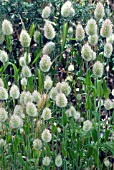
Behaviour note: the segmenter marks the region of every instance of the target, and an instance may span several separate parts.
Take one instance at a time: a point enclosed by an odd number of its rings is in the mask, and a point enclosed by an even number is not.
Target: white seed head
[[[50,162],[51,162],[50,158],[46,156],[46,157],[43,158],[42,163],[44,166],[49,166]]]
[[[76,111],[74,114],[74,118],[76,121],[79,120],[80,116],[80,112]]]
[[[104,55],[106,58],[110,58],[112,54],[113,49],[112,44],[108,43],[106,43],[104,47]]]
[[[60,154],[58,154],[55,159],[55,164],[57,167],[61,167],[62,165],[62,158]]]
[[[113,105],[112,106],[112,101],[110,99],[106,99],[104,102],[104,106],[106,110],[108,110],[112,109]]]
[[[52,135],[48,129],[44,129],[43,133],[41,135],[42,140],[46,143],[50,142],[52,138]]]
[[[8,94],[7,90],[3,87],[0,87],[0,100],[7,100],[8,98]]]
[[[48,40],[52,40],[55,36],[55,30],[51,23],[47,22],[46,21],[44,28],[44,34],[45,38],[50,39]]]
[[[9,22],[9,21],[5,19],[2,23],[2,31],[4,35],[11,35],[13,32],[13,28],[11,22]]]
[[[53,82],[50,76],[46,76],[44,83],[44,89],[48,90],[47,91],[51,89],[53,84]]]
[[[31,58],[30,53],[26,53],[25,51],[24,56],[26,64],[29,64],[31,62]]]
[[[6,141],[4,139],[0,139],[0,148],[2,148],[6,145]]]
[[[31,102],[28,102],[26,106],[26,112],[29,116],[36,117],[38,115],[36,106]]]
[[[96,8],[94,12],[94,15],[97,20],[103,19],[104,15],[105,15],[104,8],[103,4],[100,2],[98,2],[96,6]]]
[[[22,120],[18,115],[14,114],[13,114],[10,119],[10,127],[14,129],[21,128],[23,125],[23,121]]]
[[[58,93],[57,89],[53,87],[50,92],[49,94],[51,99],[54,100],[55,100]]]
[[[56,104],[57,106],[62,108],[67,106],[67,104],[68,102],[66,97],[64,93],[59,93],[56,97]]]
[[[37,140],[36,138],[33,142],[33,148],[36,150],[40,150],[42,147],[42,141],[41,140],[37,138]]]
[[[100,35],[105,38],[107,38],[111,36],[113,31],[112,27],[112,23],[110,19],[107,19],[103,21],[102,26],[100,31]]]
[[[22,74],[23,76],[29,78],[27,77],[31,77],[32,74],[30,68],[28,66],[24,66],[22,69]]]
[[[72,72],[73,70],[74,72],[74,65],[72,64],[71,63],[68,67],[68,71]]]
[[[46,6],[42,11],[42,18],[46,19],[49,18],[49,17],[51,13],[51,8],[48,6]]]
[[[14,99],[18,99],[20,95],[20,93],[19,89],[16,85],[12,85],[11,89],[10,90],[10,97],[12,97]]]
[[[86,61],[90,61],[92,58],[92,51],[91,47],[87,44],[83,45],[81,52],[82,58]]]
[[[61,87],[62,89],[61,84],[60,82],[56,84],[56,88],[59,94],[61,91]]]
[[[48,120],[52,118],[51,117],[52,114],[50,109],[46,107],[46,109],[45,107],[42,113],[42,117],[44,120]]]
[[[1,107],[0,110],[0,123],[2,123],[6,121],[8,117],[8,113],[5,109]]]
[[[88,120],[87,120],[83,122],[83,130],[86,132],[90,131],[90,130],[92,127],[92,123]]]
[[[67,82],[62,82],[61,85],[61,89],[62,93],[64,93],[67,97],[71,92],[71,88],[68,84]]]
[[[98,42],[98,35],[96,34],[88,37],[88,41],[91,46],[95,46]]]
[[[33,101],[33,97],[31,93],[28,91],[23,95],[24,99],[24,103],[22,104],[26,105],[28,102],[32,102]]]
[[[109,43],[113,44],[114,40],[114,34],[113,34],[107,38],[106,41]]]
[[[36,90],[34,90],[33,94],[32,92],[33,100],[34,102],[38,104],[41,100],[41,94]]]
[[[43,57],[41,59],[39,64],[40,66],[41,71],[46,72],[48,72],[50,69],[52,63],[50,57],[47,55],[43,55]]]
[[[103,69],[104,71],[103,64],[100,62],[98,61],[97,60],[93,66],[93,74],[97,77],[101,78],[103,75]]]
[[[51,42],[46,43],[44,47],[43,48],[43,54],[45,54],[49,55],[54,51],[55,47],[55,43],[54,43],[50,41]]]
[[[95,60],[96,58],[96,52],[92,51],[92,59],[90,60]]]
[[[75,13],[74,8],[73,10],[72,3],[69,1],[68,1],[64,3],[61,9],[61,15],[66,18],[67,17],[72,17]]]
[[[105,160],[104,158],[104,165],[107,167],[111,166],[110,165],[110,161],[106,158]]]
[[[37,43],[39,43],[39,41],[41,33],[37,30],[34,32],[34,41]]]
[[[77,94],[76,97],[78,101],[81,101],[82,98],[81,94]]]
[[[16,105],[14,109],[14,112],[12,112],[22,118],[26,117],[25,116],[23,112],[23,109],[21,105]]]
[[[26,66],[26,61],[25,57],[20,57],[19,62],[20,66],[23,66],[21,67]]]
[[[97,33],[97,25],[95,20],[93,19],[89,19],[91,20],[88,20],[86,27],[86,34],[89,35],[96,35]]]
[[[25,77],[21,79],[21,85],[26,86],[27,86],[27,79]]]
[[[25,47],[29,47],[30,45],[31,40],[30,36],[27,32],[26,30],[22,30],[20,34],[20,39],[19,40],[22,46]]]
[[[84,38],[85,37],[85,33],[83,28],[81,24],[78,24],[76,28],[76,40],[78,41],[82,41]]]
[[[24,103],[24,99],[26,95],[26,92],[24,90],[20,95],[20,103],[23,107]]]
[[[3,64],[4,63],[8,61],[8,56],[7,52],[6,52],[2,50],[0,50],[0,60]]]

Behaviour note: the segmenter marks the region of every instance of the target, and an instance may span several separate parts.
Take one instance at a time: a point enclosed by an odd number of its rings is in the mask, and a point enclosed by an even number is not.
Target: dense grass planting
[[[45,2],[35,0],[35,2],[13,1],[4,1],[0,2],[1,19],[0,28],[0,170],[75,170],[112,170],[114,167],[114,93],[114,56],[113,51],[114,39],[112,17],[113,14],[110,8],[110,4],[105,2],[92,3],[87,1],[63,1],[56,0]]]

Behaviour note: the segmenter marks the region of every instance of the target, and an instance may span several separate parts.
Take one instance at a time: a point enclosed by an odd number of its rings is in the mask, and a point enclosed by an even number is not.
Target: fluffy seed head
[[[88,41],[90,45],[95,46],[98,42],[98,35],[96,34],[88,37]]]
[[[104,165],[107,167],[111,166],[110,165],[110,161],[106,158],[105,160],[104,158]]]
[[[26,106],[26,113],[30,116],[35,117],[39,114],[37,114],[37,109],[35,105],[31,102],[28,102]]]
[[[42,134],[41,136],[42,140],[46,143],[50,142],[52,138],[52,135],[48,129],[45,129]]]
[[[105,38],[107,38],[112,35],[113,29],[112,28],[112,24],[110,20],[111,19],[107,19],[103,21],[102,26],[100,32],[101,36]]]
[[[14,112],[12,112],[22,118],[26,117],[25,116],[23,112],[23,109],[21,105],[16,105],[14,109]]]
[[[26,86],[27,86],[27,79],[25,77],[21,79],[21,85]]]
[[[22,120],[18,115],[14,114],[13,114],[10,119],[10,127],[14,129],[21,128],[23,125],[23,121]]]
[[[26,30],[22,30],[20,35],[20,39],[19,40],[22,46],[25,47],[29,47],[30,45],[31,40],[30,36],[27,32]]]
[[[44,83],[44,89],[48,90],[46,91],[50,90],[53,84],[53,82],[50,76],[46,76]]]
[[[5,122],[8,117],[8,111],[7,113],[5,109],[1,107],[0,110],[0,123],[1,123]]]
[[[90,60],[95,60],[96,58],[96,54],[92,49],[92,59]]]
[[[50,57],[47,55],[43,55],[43,57],[41,59],[39,64],[40,66],[41,71],[46,72],[48,72],[50,69],[52,63]]]
[[[101,62],[98,61],[97,60],[93,66],[93,74],[97,77],[101,78],[103,74],[103,68],[104,70],[103,65]]]
[[[24,100],[26,93],[24,90],[20,95],[20,103],[23,107],[24,103]]]
[[[51,161],[49,157],[47,157],[47,156],[43,158],[42,163],[44,166],[49,166],[50,162]]]
[[[83,122],[83,130],[86,132],[90,131],[90,130],[92,127],[92,123],[88,120],[87,120]]]
[[[42,141],[41,140],[37,138],[37,140],[36,138],[33,142],[33,148],[36,150],[40,150],[42,147]]]
[[[78,24],[76,28],[76,40],[78,41],[82,41],[84,38],[85,37],[85,33],[83,28],[81,24]]]
[[[26,62],[25,57],[20,57],[19,62],[20,66],[23,66],[21,67],[26,66]]]
[[[104,47],[104,55],[106,58],[110,58],[110,57],[112,54],[113,49],[112,44],[108,43],[106,43]]]
[[[11,35],[13,32],[13,28],[11,22],[9,22],[9,21],[5,19],[2,23],[2,31],[4,35]]]
[[[74,71],[74,65],[72,64],[71,63],[68,67],[68,71],[71,71],[69,72]]]
[[[69,1],[68,1],[64,3],[61,9],[61,15],[66,18],[66,17],[70,17],[74,15],[75,12],[72,6],[72,3]]]
[[[79,120],[80,116],[80,112],[76,111],[74,114],[74,118],[76,121]]]
[[[0,100],[7,100],[8,98],[8,93],[6,89],[2,87],[0,87]]]
[[[51,12],[51,8],[48,6],[47,6],[43,9],[42,14],[42,18],[45,18],[46,19],[50,16]]]
[[[97,34],[97,25],[95,20],[93,19],[89,19],[91,20],[88,20],[86,27],[86,34],[89,35],[93,35]]]
[[[56,157],[55,161],[55,165],[58,167],[61,167],[62,165],[62,158],[60,154],[59,153]]]
[[[22,69],[22,74],[23,76],[29,78],[27,77],[31,77],[32,74],[30,68],[28,66],[24,66]]]
[[[112,101],[110,99],[106,99],[104,102],[104,106],[106,110],[108,110],[112,109],[113,105],[112,106]]]
[[[114,40],[114,34],[113,34],[107,38],[106,41],[109,43],[113,44]]]
[[[56,88],[59,94],[61,91],[61,87],[62,89],[61,84],[60,82],[56,84]]]
[[[28,102],[32,102],[33,101],[33,97],[31,93],[28,91],[23,95],[24,99],[24,103],[22,104],[26,105]]]
[[[64,93],[59,93],[56,97],[56,104],[57,106],[63,108],[61,107],[66,107],[68,102],[66,97]]]
[[[52,53],[54,51],[55,47],[55,43],[54,43],[50,41],[51,42],[46,43],[44,47],[43,48],[43,54],[47,54],[48,55]]]
[[[34,102],[38,104],[41,100],[41,94],[36,90],[34,90],[33,94],[32,92],[33,100]]]
[[[7,52],[6,52],[2,50],[0,50],[0,60],[3,64],[4,63],[8,61],[8,56]]]
[[[13,85],[10,90],[10,97],[12,97],[14,99],[18,99],[20,95],[20,93],[19,88],[15,85]]]
[[[39,39],[41,34],[37,29],[34,33],[34,41],[37,43],[39,43]]]
[[[45,38],[50,39],[48,40],[52,40],[55,36],[55,30],[51,23],[47,22],[46,21],[44,28],[44,34]]]
[[[4,139],[0,139],[0,148],[2,148],[6,145],[6,141]]]
[[[62,93],[63,93],[67,96],[70,94],[71,90],[70,86],[67,84],[69,83],[63,82],[61,84],[61,89]]]
[[[45,107],[42,113],[42,117],[44,120],[48,120],[52,118],[51,117],[52,114],[50,109],[46,107],[46,109]]]
[[[103,18],[105,14],[103,4],[100,2],[98,2],[96,6],[96,8],[94,12],[94,15],[97,20],[103,19]]]
[[[86,61],[90,61],[92,58],[92,52],[91,48],[88,44],[84,44],[86,45],[83,45],[81,52],[82,58]]]
[[[55,100],[58,93],[57,89],[53,87],[50,92],[50,98],[53,100]]]

